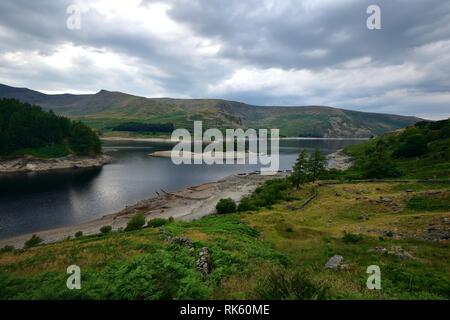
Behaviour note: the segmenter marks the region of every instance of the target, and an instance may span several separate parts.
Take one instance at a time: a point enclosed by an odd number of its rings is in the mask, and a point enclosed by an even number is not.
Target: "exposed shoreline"
[[[135,137],[137,138],[123,137],[101,137],[100,139],[103,141],[123,141],[146,142],[153,142],[174,143],[178,143],[178,141],[173,141],[172,142],[170,138],[141,138]],[[368,138],[324,138],[304,137],[281,137],[277,140],[334,140],[344,140],[365,141],[370,139]]]
[[[345,154],[343,149],[340,149],[335,152],[327,155],[326,157],[328,161],[327,164],[327,169],[346,170],[350,168],[354,163],[354,159],[350,156],[346,154]]]
[[[44,172],[58,170],[82,168],[100,167],[111,162],[112,158],[108,155],[102,154],[95,157],[83,157],[71,155],[59,158],[42,159],[31,156],[26,156],[14,159],[0,160],[0,174],[11,173],[40,172]]]
[[[74,237],[75,232],[82,231],[84,235],[98,234],[101,227],[105,225],[111,225],[114,231],[125,227],[129,218],[137,213],[144,213],[147,220],[155,218],[166,218],[173,217],[174,219],[186,221],[197,219],[215,213],[215,206],[221,198],[231,198],[238,202],[243,196],[251,194],[255,190],[257,186],[267,180],[287,176],[286,172],[279,173],[271,176],[261,174],[257,172],[247,174],[241,174],[229,176],[215,182],[211,182],[185,188],[175,192],[167,192],[163,190],[153,197],[145,200],[139,201],[136,205],[129,206],[119,212],[107,215],[81,224],[59,228],[40,231],[12,237],[0,240],[0,248],[7,245],[19,248],[23,247],[25,241],[29,240],[33,234],[36,234],[44,240],[44,243],[50,243],[64,240],[70,237]]]

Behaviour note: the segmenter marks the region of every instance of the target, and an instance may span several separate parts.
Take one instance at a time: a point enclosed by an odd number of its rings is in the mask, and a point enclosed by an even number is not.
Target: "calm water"
[[[159,190],[174,191],[192,185],[213,181],[232,174],[260,169],[255,165],[173,165],[170,159],[147,156],[151,152],[171,149],[169,144],[126,142],[105,143],[104,150],[113,157],[114,162],[99,169],[83,169],[52,173],[34,173],[0,176],[0,238],[6,238],[11,236],[80,223],[117,211],[140,200],[151,197]],[[350,140],[296,140],[292,141],[280,141],[280,169],[290,169],[301,149],[313,150],[317,146],[326,154],[348,145],[359,142]]]

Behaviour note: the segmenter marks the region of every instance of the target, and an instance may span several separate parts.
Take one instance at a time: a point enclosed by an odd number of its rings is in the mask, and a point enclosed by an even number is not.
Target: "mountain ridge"
[[[101,90],[94,94],[47,94],[26,88],[18,88],[0,84],[0,98],[12,98],[25,102],[39,105],[46,109],[52,109],[55,113],[81,120],[89,125],[102,131],[108,131],[115,126],[128,122],[161,123],[172,123],[175,127],[191,129],[194,120],[202,120],[205,128],[216,127],[220,129],[229,128],[279,128],[281,136],[330,137],[352,137],[365,138],[412,125],[422,120],[418,117],[355,111],[325,106],[260,106],[221,99],[182,99],[165,97],[159,98],[147,98],[116,91]]]

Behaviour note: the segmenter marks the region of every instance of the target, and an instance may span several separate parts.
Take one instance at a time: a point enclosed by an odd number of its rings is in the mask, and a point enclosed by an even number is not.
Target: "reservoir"
[[[93,169],[79,169],[42,173],[29,173],[0,175],[0,239],[48,229],[78,224],[116,212],[139,201],[153,196],[162,189],[166,191],[174,191],[190,186],[218,180],[229,175],[259,170],[259,165],[238,165],[234,164],[212,165],[174,165],[169,158],[152,157],[147,154],[157,151],[170,150],[172,145],[165,143],[145,142],[104,142],[104,152],[112,156],[113,162],[101,168]],[[280,169],[291,169],[299,153],[304,149],[311,152],[318,147],[324,154],[328,154],[346,146],[361,142],[357,140],[280,140]]]

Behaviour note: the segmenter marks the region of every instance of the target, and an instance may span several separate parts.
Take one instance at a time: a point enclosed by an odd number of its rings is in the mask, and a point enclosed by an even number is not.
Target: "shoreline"
[[[349,169],[354,163],[354,159],[350,156],[346,154],[345,154],[343,148],[338,150],[326,156],[327,161],[327,165],[326,166],[328,170],[332,169],[341,170],[341,171]]]
[[[143,138],[135,137],[137,138],[125,137],[100,137],[100,140],[105,141],[123,141],[146,142],[150,142],[173,143],[177,143],[181,141],[173,141],[169,138]],[[339,141],[343,140],[358,141],[366,141],[370,138],[322,138],[316,137],[318,138],[312,137],[281,137],[277,140],[283,140],[287,141],[292,140],[334,140]],[[226,139],[222,140],[226,142]]]
[[[52,243],[64,240],[69,237],[73,238],[76,232],[82,231],[84,235],[91,235],[100,233],[99,229],[103,226],[110,225],[114,231],[125,228],[129,218],[138,213],[144,213],[147,221],[154,218],[167,218],[172,217],[177,220],[188,221],[200,218],[215,213],[215,206],[220,199],[225,198],[231,198],[236,201],[239,202],[242,197],[250,194],[262,183],[268,180],[276,178],[284,177],[289,173],[283,172],[270,176],[261,174],[257,172],[251,172],[228,176],[217,181],[204,183],[199,185],[192,186],[173,192],[167,192],[161,189],[156,195],[150,198],[140,201],[133,205],[127,206],[121,211],[103,216],[80,224],[63,227],[44,230],[11,237],[0,240],[0,248],[7,246],[12,246],[16,248],[22,248],[25,242],[30,239],[34,233],[43,239],[43,243]]]
[[[108,155],[102,154],[95,157],[85,157],[70,155],[63,157],[57,158],[43,159],[31,156],[26,156],[14,159],[0,160],[0,174],[36,172],[46,172],[58,170],[62,170],[82,168],[89,168],[100,167],[111,162],[112,158]]]

